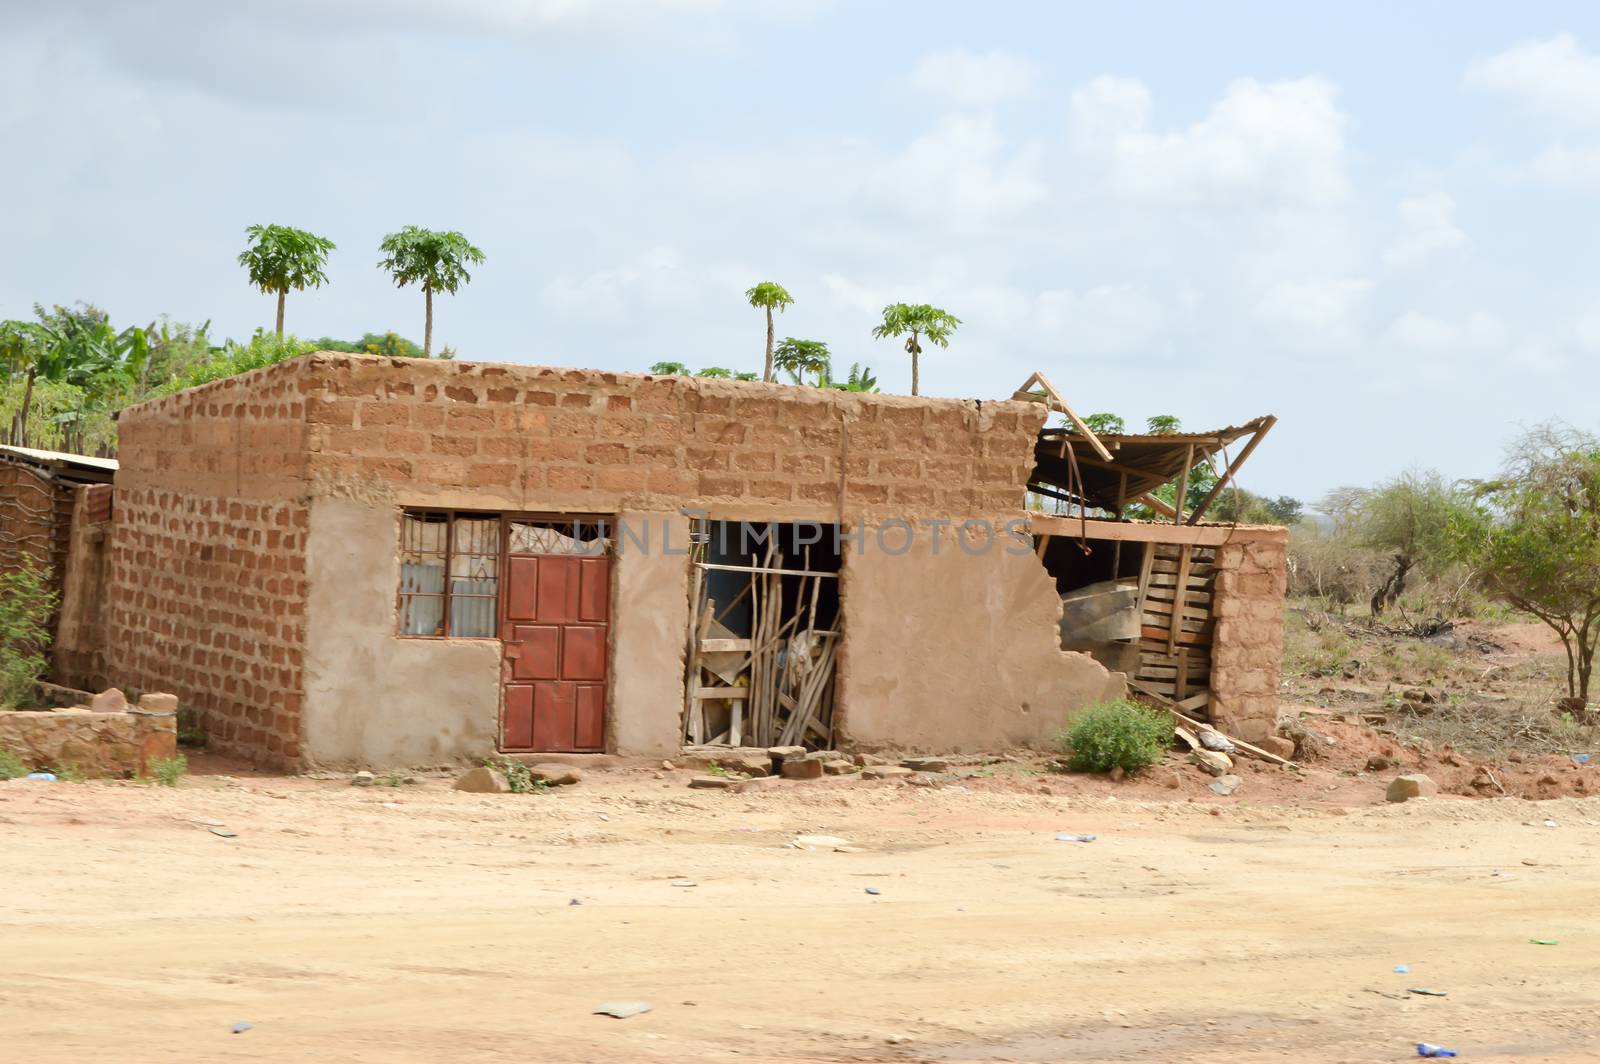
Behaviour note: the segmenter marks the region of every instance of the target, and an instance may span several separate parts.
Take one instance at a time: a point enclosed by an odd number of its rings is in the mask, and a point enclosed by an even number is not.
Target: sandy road
[[[1600,989],[1600,906],[1596,902],[1600,800],[1461,802],[1341,811],[1228,804],[1217,817],[1207,807],[831,781],[742,795],[696,792],[642,773],[616,773],[546,796],[465,796],[436,781],[390,790],[307,780],[194,778],[175,791],[125,784],[0,783],[0,1059],[21,1061],[860,1060],[1403,1060],[1419,1038],[1447,1044],[1474,1061],[1600,1060],[1590,1034]],[[589,1015],[600,1000],[643,997],[655,1011],[623,1022]],[[786,842],[812,830],[848,837],[861,852],[792,849]],[[1055,831],[1096,832],[1092,845],[1054,842]],[[1446,999],[1408,995],[1409,986],[1447,990]],[[215,837],[204,822],[222,821],[238,838]]]

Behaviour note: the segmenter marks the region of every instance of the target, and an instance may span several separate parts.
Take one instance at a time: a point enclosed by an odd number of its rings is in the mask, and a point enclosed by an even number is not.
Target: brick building
[[[1128,678],[1157,685],[1246,740],[1264,736],[1275,712],[1285,535],[1281,529],[1051,517],[1024,508],[1029,487],[1047,491],[1045,405],[1025,399],[977,402],[875,395],[709,379],[318,353],[124,410],[109,561],[108,672],[131,689],[172,690],[202,717],[213,747],[277,766],[433,764],[503,751],[603,751],[628,755],[670,755],[688,742],[764,742],[784,737],[819,745],[942,751],[1048,743],[1073,709],[1123,692]],[[1068,650],[1063,600],[1106,602],[1136,580],[1138,629]]]

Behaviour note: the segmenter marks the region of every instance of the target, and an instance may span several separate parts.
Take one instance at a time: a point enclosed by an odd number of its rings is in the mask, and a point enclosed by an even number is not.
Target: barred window
[[[407,510],[401,512],[400,575],[398,598],[398,635],[412,637],[490,638],[496,636],[501,520],[497,514]]]

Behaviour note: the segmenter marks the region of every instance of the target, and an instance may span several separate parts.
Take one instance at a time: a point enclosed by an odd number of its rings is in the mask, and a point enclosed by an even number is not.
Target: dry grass
[[[1411,632],[1428,630],[1428,625],[1406,616],[1387,617],[1382,622],[1327,613],[1304,601],[1292,604],[1285,621],[1284,695],[1292,700],[1358,715],[1404,742],[1453,747],[1464,752],[1498,757],[1515,749],[1532,753],[1572,753],[1600,749],[1600,725],[1561,712],[1555,702],[1565,694],[1565,663],[1559,654],[1515,652],[1494,641],[1492,623],[1486,637],[1448,632],[1422,639]]]

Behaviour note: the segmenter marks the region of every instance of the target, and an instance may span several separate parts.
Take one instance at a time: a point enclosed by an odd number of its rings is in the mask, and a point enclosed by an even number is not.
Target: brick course
[[[1217,727],[1248,742],[1256,742],[1273,733],[1277,715],[1283,636],[1283,614],[1287,575],[1287,536],[1280,529],[1261,532],[1239,528],[1237,538],[1217,548],[1213,608],[1216,626],[1213,638],[1211,679],[1212,719]]]

